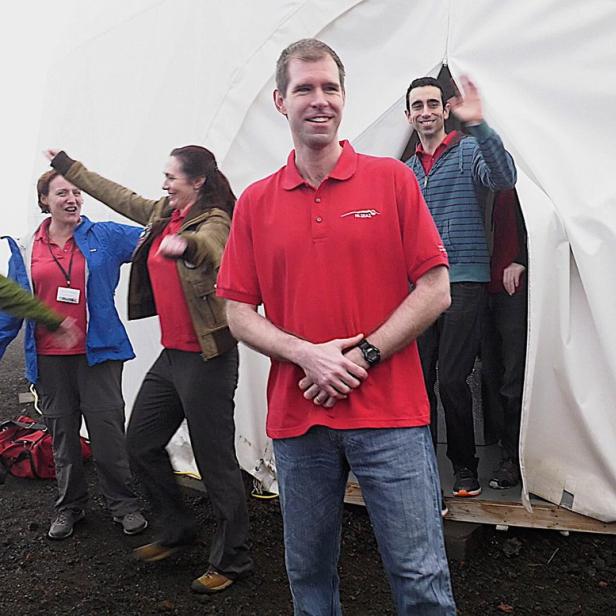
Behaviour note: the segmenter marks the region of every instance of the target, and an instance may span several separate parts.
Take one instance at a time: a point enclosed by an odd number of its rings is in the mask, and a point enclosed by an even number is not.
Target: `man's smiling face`
[[[441,91],[435,86],[425,86],[412,89],[409,93],[409,109],[406,113],[409,122],[417,132],[420,137],[432,137],[441,133],[444,135],[444,122],[449,116],[449,109],[448,105],[443,106],[441,95]]]
[[[275,90],[274,99],[277,109],[287,117],[295,145],[318,149],[325,147],[338,139],[338,128],[341,122],[345,99],[345,95],[340,82],[338,68],[331,56],[327,55],[318,60],[309,62],[294,58],[290,60],[288,67],[289,82],[285,93]]]

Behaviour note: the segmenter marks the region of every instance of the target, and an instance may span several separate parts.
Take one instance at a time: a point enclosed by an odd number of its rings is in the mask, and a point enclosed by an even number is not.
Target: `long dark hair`
[[[189,145],[173,149],[169,155],[178,159],[183,173],[191,180],[195,180],[201,177],[205,177],[205,181],[199,192],[197,203],[191,209],[197,208],[203,211],[213,208],[218,208],[223,210],[232,218],[236,198],[226,177],[218,168],[214,155],[204,147],[195,145]]]

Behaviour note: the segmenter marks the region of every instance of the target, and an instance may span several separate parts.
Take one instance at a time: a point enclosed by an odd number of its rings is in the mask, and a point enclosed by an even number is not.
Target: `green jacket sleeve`
[[[49,308],[39,300],[23,289],[16,283],[4,276],[0,275],[0,309],[10,313],[19,318],[26,318],[34,320],[44,325],[52,331],[57,330],[64,318],[60,315]]]
[[[221,210],[214,209],[206,221],[195,231],[184,231],[179,234],[187,241],[187,249],[183,257],[191,263],[198,266],[202,265],[204,262],[209,261],[216,272],[220,266],[221,259],[230,230],[230,220],[227,214]]]

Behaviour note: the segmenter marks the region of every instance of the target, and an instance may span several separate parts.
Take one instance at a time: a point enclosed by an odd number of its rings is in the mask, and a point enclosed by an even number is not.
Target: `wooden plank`
[[[495,501],[484,498],[473,498],[463,499],[451,497],[445,498],[449,511],[446,520],[496,525],[511,526],[607,534],[616,534],[616,523],[607,524],[595,519],[575,513],[546,501],[536,501],[533,505],[533,510],[530,514],[519,501]],[[359,485],[354,482],[349,482],[346,489],[345,502],[353,505],[365,506]]]
[[[448,519],[459,521],[523,527],[607,534],[616,534],[616,523],[609,524],[571,511],[551,503],[543,501],[541,505],[533,504],[532,513],[528,512],[520,502],[496,502],[487,500],[457,499],[452,497],[446,499],[449,510]]]

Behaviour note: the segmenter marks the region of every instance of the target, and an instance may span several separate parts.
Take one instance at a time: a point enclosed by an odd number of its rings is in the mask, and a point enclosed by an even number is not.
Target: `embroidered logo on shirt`
[[[360,210],[352,211],[345,213],[340,216],[342,218],[352,216],[355,218],[372,218],[378,215],[381,215],[379,211],[372,209],[367,210]]]

